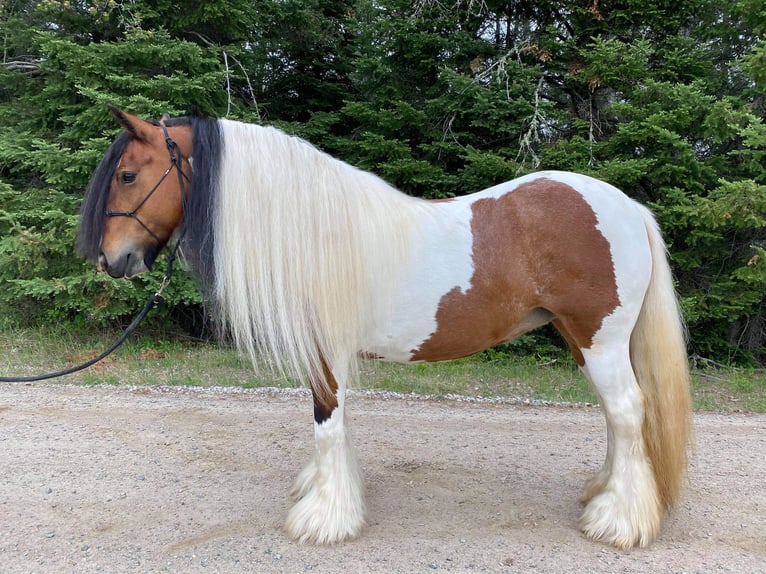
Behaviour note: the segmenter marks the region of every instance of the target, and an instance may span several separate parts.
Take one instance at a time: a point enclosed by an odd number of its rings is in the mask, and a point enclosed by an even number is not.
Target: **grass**
[[[380,362],[368,362],[363,365],[360,385],[367,389],[384,390],[404,393],[415,392],[420,394],[439,395],[451,394],[484,397],[503,397],[558,402],[595,403],[596,399],[587,382],[572,363],[547,362],[543,366],[523,359],[512,360],[506,359],[487,360],[477,357],[441,363],[427,363],[408,365]]]
[[[538,364],[530,358],[510,359],[501,353],[491,353],[491,359],[478,357],[443,363],[407,365],[370,361],[363,362],[358,388],[433,395],[463,395],[571,403],[595,404],[597,400],[586,381],[571,360],[556,360]],[[113,355],[93,367],[63,380],[88,385],[108,384],[181,386],[296,387],[296,383],[265,372],[256,375],[249,362],[227,347],[211,343],[202,343],[165,333],[158,335],[145,334],[133,337]],[[36,374],[79,363],[95,355],[118,335],[113,331],[74,332],[58,327],[40,329],[17,329],[0,331],[0,376]],[[696,409],[723,412],[766,412],[766,370],[728,368],[704,362],[693,373],[692,387]]]

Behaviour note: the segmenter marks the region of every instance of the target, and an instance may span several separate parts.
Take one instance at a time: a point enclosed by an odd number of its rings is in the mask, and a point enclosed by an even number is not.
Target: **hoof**
[[[662,515],[656,496],[647,501],[634,500],[627,503],[613,492],[607,489],[593,497],[587,504],[580,521],[580,527],[587,538],[623,549],[629,549],[635,547],[645,547],[655,540],[660,530]]]
[[[298,542],[324,545],[337,543],[355,538],[360,534],[364,524],[364,505],[360,497],[352,497],[358,500],[339,500],[327,492],[320,492],[315,488],[310,488],[306,494],[293,506],[288,515],[285,525],[285,529],[289,536]]]

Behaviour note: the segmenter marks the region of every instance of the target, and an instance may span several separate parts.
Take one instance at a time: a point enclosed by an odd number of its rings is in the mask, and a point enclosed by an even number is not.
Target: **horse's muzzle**
[[[150,270],[156,254],[152,253],[143,254],[132,252],[122,253],[117,256],[112,258],[103,251],[99,254],[97,268],[108,273],[113,278],[124,278],[129,279]]]

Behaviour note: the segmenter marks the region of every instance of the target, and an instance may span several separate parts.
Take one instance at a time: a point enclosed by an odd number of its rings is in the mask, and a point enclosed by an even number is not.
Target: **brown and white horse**
[[[403,195],[374,175],[354,168],[277,129],[219,119],[184,118],[151,123],[113,108],[125,130],[111,146],[94,175],[83,204],[77,248],[113,277],[132,277],[150,268],[159,250],[180,226],[185,227],[185,255],[197,270],[225,330],[252,357],[264,355],[281,371],[308,381],[313,392],[316,452],[291,489],[296,501],[286,520],[287,533],[301,541],[332,543],[358,536],[365,518],[363,479],[347,437],[344,419],[344,389],[356,375],[359,356],[404,362],[448,360],[469,355],[551,322],[566,339],[577,362],[598,395],[607,422],[608,446],[604,466],[585,484],[581,528],[588,537],[624,548],[648,545],[658,534],[665,511],[677,503],[685,474],[690,423],[689,377],[683,329],[663,241],[651,213],[610,185],[583,175],[561,172],[539,172],[455,200],[431,202]],[[169,161],[168,148],[181,154],[178,162]]]

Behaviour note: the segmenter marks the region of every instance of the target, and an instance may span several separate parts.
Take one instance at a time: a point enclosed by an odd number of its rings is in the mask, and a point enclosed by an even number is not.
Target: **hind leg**
[[[598,389],[593,385],[591,385],[599,398],[599,403],[604,413],[607,424],[607,454],[601,470],[586,481],[580,501],[585,504],[604,489],[611,473],[613,454],[613,432],[611,426],[611,422],[604,411],[604,402],[599,393]],[[553,324],[566,341],[578,366],[585,376],[589,378],[585,369],[585,359],[574,335],[568,330],[567,325],[571,326],[570,322],[566,322],[559,318],[552,320]]]
[[[312,383],[315,417],[315,453],[309,464],[300,472],[289,494],[296,502],[288,514],[285,526],[287,533],[297,541],[321,544],[331,544],[356,537],[360,532],[364,523],[364,498],[363,477],[346,432],[344,412],[344,400],[345,386],[342,382],[339,389],[332,372],[324,365],[325,376],[328,380],[328,387],[333,391],[330,395],[320,390],[320,386]]]
[[[658,535],[663,513],[654,474],[646,451],[643,433],[644,408],[642,395],[634,375],[629,356],[629,345],[627,340],[621,343],[594,342],[591,349],[583,349],[584,364],[583,369],[599,395],[607,423],[608,447],[606,460],[600,472],[586,483],[584,497],[586,505],[580,521],[581,528],[587,537],[623,548],[648,545]]]

